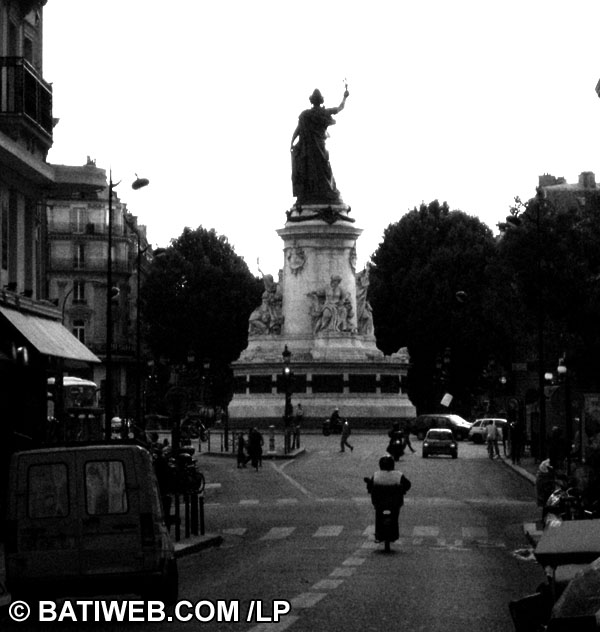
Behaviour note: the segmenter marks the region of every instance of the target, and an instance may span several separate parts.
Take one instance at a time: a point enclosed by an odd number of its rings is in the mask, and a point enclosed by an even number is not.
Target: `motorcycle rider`
[[[405,441],[404,434],[401,429],[398,421],[393,422],[393,423],[392,429],[388,432],[389,442],[386,450],[394,459],[396,461],[404,454]]]
[[[394,459],[390,454],[386,454],[379,459],[379,466],[380,470],[375,472],[371,478],[363,478],[367,485],[367,490],[371,496],[371,500],[376,512],[375,533],[376,542],[384,541],[389,542],[396,541],[399,537],[398,519],[400,510],[404,502],[404,495],[411,489],[411,483],[400,470],[394,470],[395,464]],[[385,510],[391,511],[392,517],[391,532],[385,533],[383,523]]]

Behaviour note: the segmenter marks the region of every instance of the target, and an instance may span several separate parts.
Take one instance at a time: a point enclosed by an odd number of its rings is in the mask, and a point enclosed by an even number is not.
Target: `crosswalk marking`
[[[323,526],[319,527],[317,531],[313,535],[313,537],[332,537],[339,536],[342,531],[344,527],[336,525],[330,525],[328,526]]]
[[[415,526],[413,529],[413,536],[418,538],[421,537],[437,537],[439,533],[439,527],[431,526]]]
[[[488,536],[488,532],[487,528],[483,527],[463,527],[462,530],[463,538],[470,540],[485,540]]]
[[[400,525],[400,532],[401,536],[397,542],[398,546],[406,545],[416,547],[423,546],[451,550],[466,550],[474,548],[506,548],[507,544],[500,539],[492,539],[486,527],[482,526],[466,526],[450,529],[443,534],[443,527],[435,525],[419,525],[411,527],[404,527]],[[271,528],[262,534],[254,535],[261,540],[283,540],[297,534],[307,536],[306,531],[295,526],[279,526]],[[344,525],[320,525],[310,536],[314,538],[327,538],[344,537],[345,529]],[[362,532],[362,537],[366,539],[361,548],[375,548],[379,546],[374,540],[375,528],[374,524],[370,524]],[[222,529],[222,534],[226,536],[246,536],[249,531],[247,527],[231,527]],[[355,556],[351,556],[341,564],[348,569],[363,563],[365,559]]]
[[[269,530],[260,540],[266,540],[281,539],[285,538],[289,536],[293,533],[296,528],[294,527],[274,527]]]

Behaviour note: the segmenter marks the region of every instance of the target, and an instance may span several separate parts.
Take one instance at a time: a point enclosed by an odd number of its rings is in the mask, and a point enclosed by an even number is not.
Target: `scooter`
[[[399,509],[398,505],[392,506],[380,501],[375,506],[376,517],[375,528],[376,542],[384,542],[384,550],[386,553],[391,551],[391,542],[398,540],[398,523]],[[367,486],[367,490],[372,493],[372,479],[366,477],[363,479]]]
[[[390,441],[387,448],[387,452],[393,457],[396,463],[400,457],[404,455],[404,442],[403,437],[393,437]]]

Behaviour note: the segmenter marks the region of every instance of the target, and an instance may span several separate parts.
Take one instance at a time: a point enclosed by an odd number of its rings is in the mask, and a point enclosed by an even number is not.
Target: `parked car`
[[[446,428],[436,428],[428,431],[423,442],[422,451],[422,457],[427,458],[432,455],[441,455],[446,454],[456,459],[458,455],[458,446],[451,430]]]
[[[173,545],[165,525],[158,487],[150,454],[145,448],[131,444],[104,445],[50,448],[19,452],[13,455],[10,468],[5,555],[7,586],[13,597],[22,598],[51,595],[138,593],[145,598],[174,602],[178,593],[178,574]]]
[[[413,431],[419,439],[423,439],[428,431],[433,428],[446,428],[452,431],[456,439],[461,440],[466,439],[472,424],[456,414],[428,414],[424,415],[419,415],[416,419],[413,425]]]
[[[468,438],[475,443],[484,443],[486,439],[487,426],[493,422],[501,429],[503,434],[506,432],[508,421],[503,418],[481,418],[474,421],[469,431]]]

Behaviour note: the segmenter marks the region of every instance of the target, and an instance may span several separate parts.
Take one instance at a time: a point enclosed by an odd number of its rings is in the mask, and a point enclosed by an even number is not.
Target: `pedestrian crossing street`
[[[400,524],[400,538],[397,542],[398,546],[421,546],[454,550],[467,550],[475,548],[490,548],[507,549],[506,543],[500,539],[492,537],[485,526],[471,526],[455,527],[447,530],[441,527],[432,525],[410,526]],[[251,537],[261,541],[281,541],[298,537],[311,537],[317,539],[344,537],[351,535],[357,535],[355,531],[342,525],[322,525],[307,531],[303,527],[289,526],[278,526],[267,529],[263,532],[257,532],[244,527],[226,528],[221,531],[223,536]],[[360,535],[372,542],[374,538],[375,525],[371,524]]]

